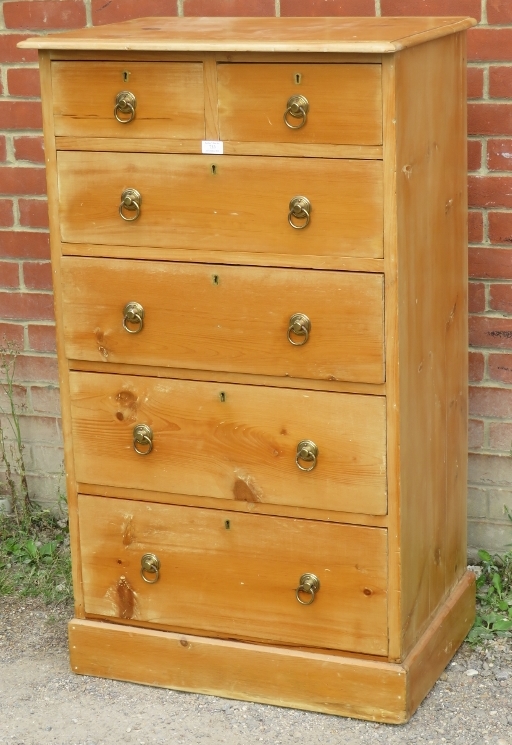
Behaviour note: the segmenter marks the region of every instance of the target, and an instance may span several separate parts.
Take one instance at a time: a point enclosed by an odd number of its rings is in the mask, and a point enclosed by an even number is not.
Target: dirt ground
[[[324,745],[345,745],[391,743],[489,745],[512,745],[512,639],[501,640],[474,651],[465,644],[411,721],[402,726],[384,725],[337,717],[148,687],[71,674],[68,663],[66,629],[70,608],[48,609],[40,601],[0,598],[0,745],[191,745],[198,743],[237,745],[287,745],[291,743],[320,743]]]

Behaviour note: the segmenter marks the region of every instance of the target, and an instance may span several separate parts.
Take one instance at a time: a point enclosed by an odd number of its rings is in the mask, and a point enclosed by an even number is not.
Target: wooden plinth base
[[[399,664],[236,642],[116,625],[112,623],[74,619],[69,624],[71,670],[78,673],[182,690],[391,723],[403,723],[409,719],[444,669],[473,623],[475,599],[474,574],[467,572],[442,607],[427,630],[403,663]]]

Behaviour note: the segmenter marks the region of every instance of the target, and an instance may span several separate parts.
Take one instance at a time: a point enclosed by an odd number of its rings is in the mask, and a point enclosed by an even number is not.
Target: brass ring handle
[[[287,107],[283,116],[284,121],[287,127],[294,130],[302,128],[306,123],[309,110],[309,102],[303,95],[294,95],[287,100]],[[301,119],[300,123],[296,125],[291,124],[289,120],[290,116],[297,119]]]
[[[128,221],[134,221],[140,216],[142,196],[136,189],[128,188],[121,193],[121,202],[119,206],[119,213],[123,220]],[[124,214],[124,210],[135,211],[135,215],[132,217],[128,217]]]
[[[129,91],[122,91],[117,94],[114,109],[114,115],[117,121],[122,124],[130,123],[135,118],[136,100],[134,94]],[[119,113],[128,114],[128,118],[120,118]]]
[[[132,301],[125,305],[123,312],[123,327],[129,334],[136,334],[141,332],[143,328],[144,308],[139,303]],[[136,324],[136,328],[130,328],[127,324]]]
[[[290,201],[289,206],[288,221],[292,228],[299,230],[307,227],[310,221],[311,205],[310,201],[305,196],[295,196]],[[297,220],[305,220],[305,223],[301,224],[297,224],[293,222],[293,217]]]
[[[318,448],[315,443],[309,440],[303,440],[298,443],[296,451],[296,456],[295,461],[297,466],[301,471],[308,472],[312,471],[317,466],[318,452]],[[313,463],[308,467],[304,467],[299,461],[309,462]]]
[[[314,601],[316,593],[320,588],[320,581],[316,575],[309,573],[305,573],[300,577],[299,584],[296,590],[296,598],[299,603],[303,605],[311,605]],[[310,597],[308,601],[301,600],[300,593],[308,594]]]
[[[287,333],[288,341],[294,346],[303,346],[308,340],[311,329],[311,320],[304,314],[300,313],[296,313],[291,316]],[[291,334],[298,336],[304,337],[302,341],[294,341]]]
[[[157,582],[159,578],[160,561],[156,555],[151,553],[147,553],[142,556],[140,573],[143,580],[149,584],[153,584]],[[147,574],[153,574],[155,575],[154,579],[148,579]]]
[[[135,426],[133,430],[133,447],[136,453],[144,456],[150,454],[153,448],[153,433],[150,427],[144,424],[140,424]],[[141,446],[146,449],[140,449]]]

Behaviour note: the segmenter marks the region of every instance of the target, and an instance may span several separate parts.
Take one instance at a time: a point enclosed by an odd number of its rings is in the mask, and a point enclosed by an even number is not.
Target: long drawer
[[[382,96],[380,64],[249,64],[219,63],[217,67],[219,98],[219,122],[221,139],[226,140],[308,143],[331,143],[369,145],[382,144]]]
[[[71,372],[70,377],[71,410],[76,478],[78,482],[226,499],[372,514],[385,514],[387,507],[385,397],[356,395],[107,374]]]
[[[96,259],[64,256],[62,262],[63,320],[66,356],[75,359],[164,366],[316,379],[380,383],[384,381],[383,275],[370,274],[159,262],[149,261]]]
[[[108,62],[104,61],[92,62],[59,61],[52,63],[52,86],[55,134],[82,137],[176,138],[203,139],[205,130],[204,110],[203,65],[199,63],[139,62],[131,61]],[[128,106],[122,99],[127,96]]]
[[[387,654],[387,595],[386,591],[387,541],[386,530],[380,529],[139,502],[79,495],[79,506],[82,570],[86,614],[146,622],[174,628],[233,637],[343,650],[378,655]],[[312,592],[304,589],[296,597],[303,574],[313,574],[319,581],[319,590]]]
[[[197,249],[284,254],[383,257],[383,177],[381,161],[283,158],[243,156],[222,156],[128,153],[59,152],[57,161],[61,236],[62,242]],[[292,202],[296,197],[305,197],[309,202]]]

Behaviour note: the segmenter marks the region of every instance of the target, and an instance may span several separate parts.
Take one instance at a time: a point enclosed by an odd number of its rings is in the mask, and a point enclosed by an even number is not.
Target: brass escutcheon
[[[295,313],[290,317],[287,335],[288,341],[295,346],[303,346],[308,340],[311,329],[311,321],[307,315],[300,313]],[[293,341],[292,334],[296,336],[305,337],[300,341]]]
[[[119,213],[123,220],[128,221],[134,221],[140,216],[142,196],[136,189],[128,188],[121,193],[121,202],[119,206]],[[128,217],[124,214],[124,210],[131,211],[135,211],[135,215],[132,217]]]
[[[134,301],[130,301],[125,306],[123,310],[123,327],[129,334],[136,334],[141,332],[143,328],[143,321],[145,312],[143,306]],[[130,328],[128,324],[136,324],[135,328]]]
[[[302,95],[294,95],[289,98],[287,102],[287,107],[283,116],[285,124],[291,129],[297,130],[303,127],[306,123],[309,110],[309,101]],[[296,119],[301,119],[300,123],[296,125],[290,123],[289,118],[290,116]]]
[[[308,605],[312,604],[315,598],[315,594],[320,590],[320,582],[317,576],[311,573],[305,573],[300,577],[299,584],[296,590],[296,598],[299,603],[303,605]],[[311,595],[308,601],[301,600],[300,593]]]
[[[309,440],[303,440],[298,443],[296,451],[296,465],[301,471],[308,472],[312,471],[316,467],[318,455],[318,448],[314,442]],[[305,467],[301,465],[300,461],[309,462],[313,464],[309,467]]]
[[[153,448],[153,433],[151,428],[145,424],[139,424],[134,427],[133,432],[133,446],[136,453],[144,456],[150,454]],[[142,450],[137,446],[142,446],[147,449]]]
[[[290,201],[289,206],[288,221],[292,228],[299,230],[306,228],[310,221],[310,215],[312,207],[310,202],[305,196],[295,196]],[[293,222],[293,218],[297,220],[305,220],[304,224],[297,224]]]
[[[141,567],[140,571],[142,579],[149,584],[153,584],[157,582],[159,578],[160,561],[156,555],[151,553],[147,553],[142,556],[141,561]],[[146,574],[154,574],[156,575],[154,579],[148,579]]]
[[[135,110],[137,105],[135,95],[129,91],[120,91],[116,97],[114,111],[114,115],[117,121],[123,124],[130,123],[135,117]],[[119,114],[128,114],[128,118],[121,118]]]

